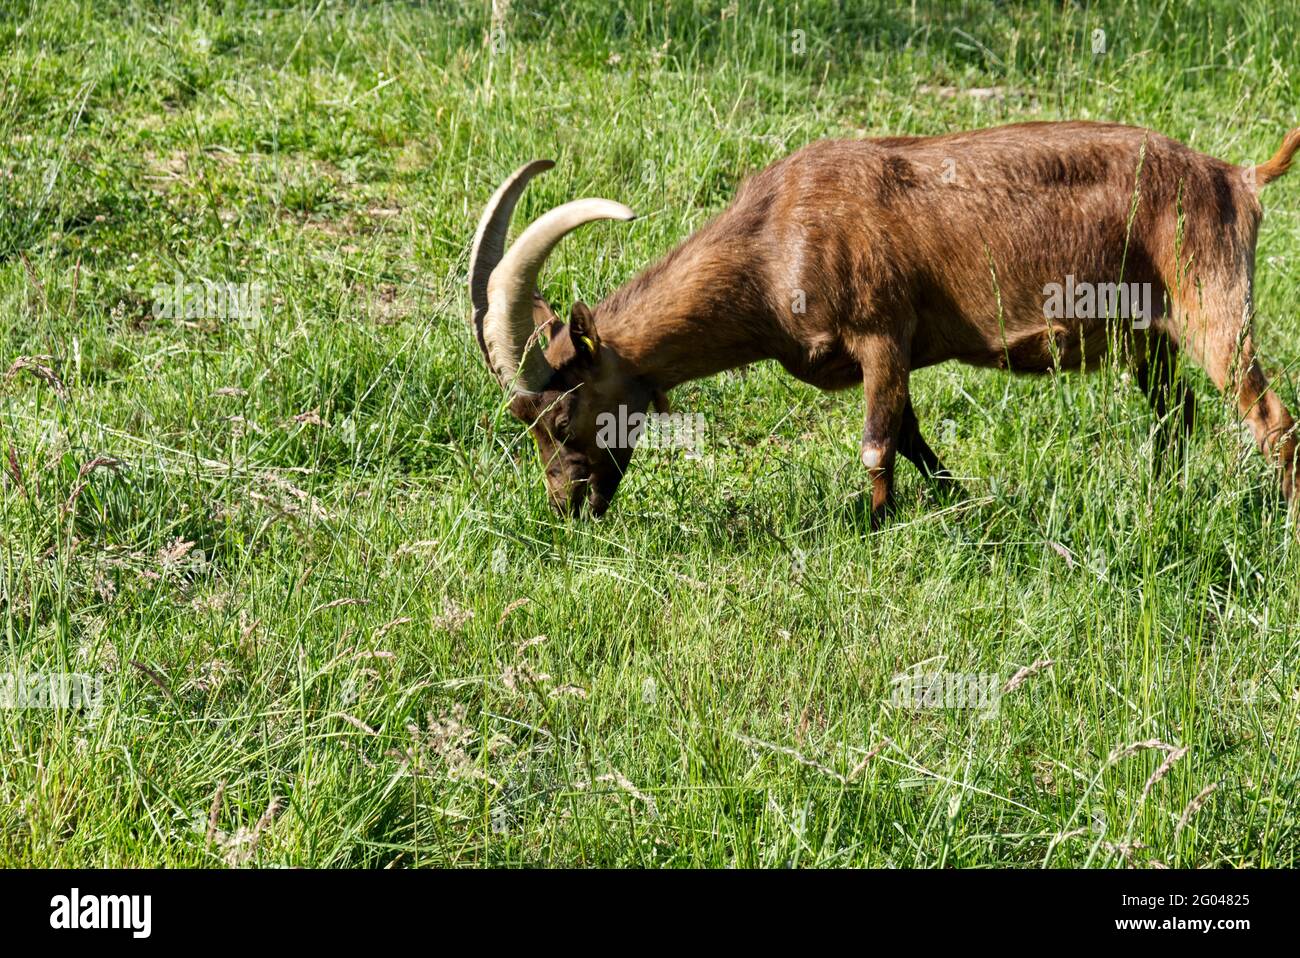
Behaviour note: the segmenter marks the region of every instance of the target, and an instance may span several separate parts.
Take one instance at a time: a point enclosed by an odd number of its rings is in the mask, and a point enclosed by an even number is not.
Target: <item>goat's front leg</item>
[[[872,336],[864,339],[858,352],[863,371],[865,410],[865,421],[860,453],[862,462],[871,478],[871,524],[873,529],[879,528],[892,504],[894,464],[899,445],[900,433],[909,404],[908,388],[909,366],[908,351],[901,342],[886,336]]]
[[[1250,426],[1260,452],[1267,458],[1274,459],[1280,468],[1282,494],[1292,508],[1300,508],[1300,485],[1296,474],[1300,461],[1300,446],[1297,442],[1297,426],[1290,412],[1270,386],[1256,360],[1251,327],[1252,289],[1250,276],[1229,276],[1225,278],[1212,276],[1192,289],[1182,290],[1177,298],[1182,309],[1181,324],[1170,330],[1180,346],[1201,364],[1219,390],[1231,399],[1235,398],[1239,413]]]

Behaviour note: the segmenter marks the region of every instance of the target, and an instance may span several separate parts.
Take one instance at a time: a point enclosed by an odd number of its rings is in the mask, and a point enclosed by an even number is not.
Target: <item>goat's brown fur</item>
[[[591,483],[593,512],[606,508],[628,459],[596,448],[589,433],[596,413],[621,403],[644,411],[651,397],[681,383],[763,359],[775,359],[796,377],[827,390],[863,384],[867,404],[861,452],[872,481],[872,523],[880,520],[889,504],[896,451],[941,481],[948,475],[921,435],[908,393],[909,372],[951,359],[1020,373],[1094,367],[1118,340],[1164,425],[1169,402],[1182,403],[1184,424],[1191,422],[1190,392],[1171,396],[1173,361],[1181,350],[1203,367],[1220,390],[1232,393],[1262,452],[1280,461],[1283,494],[1296,498],[1294,421],[1256,366],[1250,329],[1255,245],[1261,217],[1257,188],[1286,172],[1300,144],[1300,129],[1292,130],[1271,160],[1254,167],[1237,167],[1147,130],[1110,123],[1029,123],[939,136],[815,142],[748,179],[725,212],[589,312],[579,304],[577,320],[592,350],[553,318],[548,358],[558,372],[541,396],[516,398],[515,412],[532,426],[545,460],[581,459],[547,479],[557,504],[581,505],[573,483]],[[1081,284],[1148,283],[1153,313],[1145,330],[1116,317],[1046,318],[1045,287],[1069,277]],[[550,428],[560,406],[565,430]]]

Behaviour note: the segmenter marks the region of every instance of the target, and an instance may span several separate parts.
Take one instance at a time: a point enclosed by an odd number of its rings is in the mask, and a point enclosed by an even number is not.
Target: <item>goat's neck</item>
[[[595,310],[599,337],[637,374],[664,391],[686,382],[773,356],[774,337],[781,335],[759,280],[760,264],[753,261],[753,244],[719,241],[706,228],[602,302]]]

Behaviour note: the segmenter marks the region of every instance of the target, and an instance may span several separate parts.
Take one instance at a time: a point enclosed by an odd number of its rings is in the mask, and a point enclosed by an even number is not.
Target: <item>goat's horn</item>
[[[533,222],[501,256],[510,215],[524,186],[531,177],[553,165],[551,161],[536,161],[518,169],[494,194],[479,223],[471,256],[470,287],[476,332],[487,362],[501,383],[518,391],[539,392],[552,372],[540,348],[527,348],[534,332],[532,298],[539,272],[550,252],[563,236],[584,223],[599,219],[632,220],[636,215],[624,205],[603,199],[579,199],[553,209]]]
[[[514,209],[525,187],[532,177],[553,167],[554,160],[537,160],[522,166],[503,182],[489,200],[478,223],[471,250],[469,280],[475,335],[487,361],[488,353],[483,338],[483,322],[488,306],[488,279],[504,253],[509,224]]]

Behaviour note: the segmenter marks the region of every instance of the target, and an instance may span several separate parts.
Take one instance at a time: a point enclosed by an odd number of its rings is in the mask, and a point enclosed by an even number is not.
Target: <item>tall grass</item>
[[[633,226],[596,226],[565,240],[543,280],[553,303],[595,302],[722,208],[742,177],[816,137],[938,132],[1026,119],[1101,118],[1143,124],[1233,162],[1265,159],[1296,120],[1295,9],[1230,2],[1071,4],[513,2],[494,25],[490,4],[73,3],[6,0],[0,12],[0,362],[39,356],[0,385],[2,673],[84,672],[104,677],[99,712],[0,710],[0,863],[30,865],[461,865],[1278,866],[1297,860],[1297,549],[1270,475],[1202,374],[1188,370],[1202,413],[1179,466],[1152,473],[1153,419],[1123,371],[1028,379],[945,365],[912,378],[918,415],[968,494],[944,505],[904,466],[898,517],[875,535],[863,523],[859,394],[823,394],[766,365],[682,387],[674,403],[707,419],[705,456],[639,452],[610,515],[598,524],[567,524],[547,512],[530,443],[507,414],[467,332],[466,249],[481,204],[504,174],[531,157],[558,160],[524,197],[517,222],[576,195],[611,195],[643,214]],[[1269,188],[1257,276],[1258,339],[1284,400],[1295,410],[1300,179]],[[259,321],[157,318],[151,290],[183,277],[263,284],[269,305]],[[893,677],[914,670],[1022,678],[995,710],[900,707]]]

